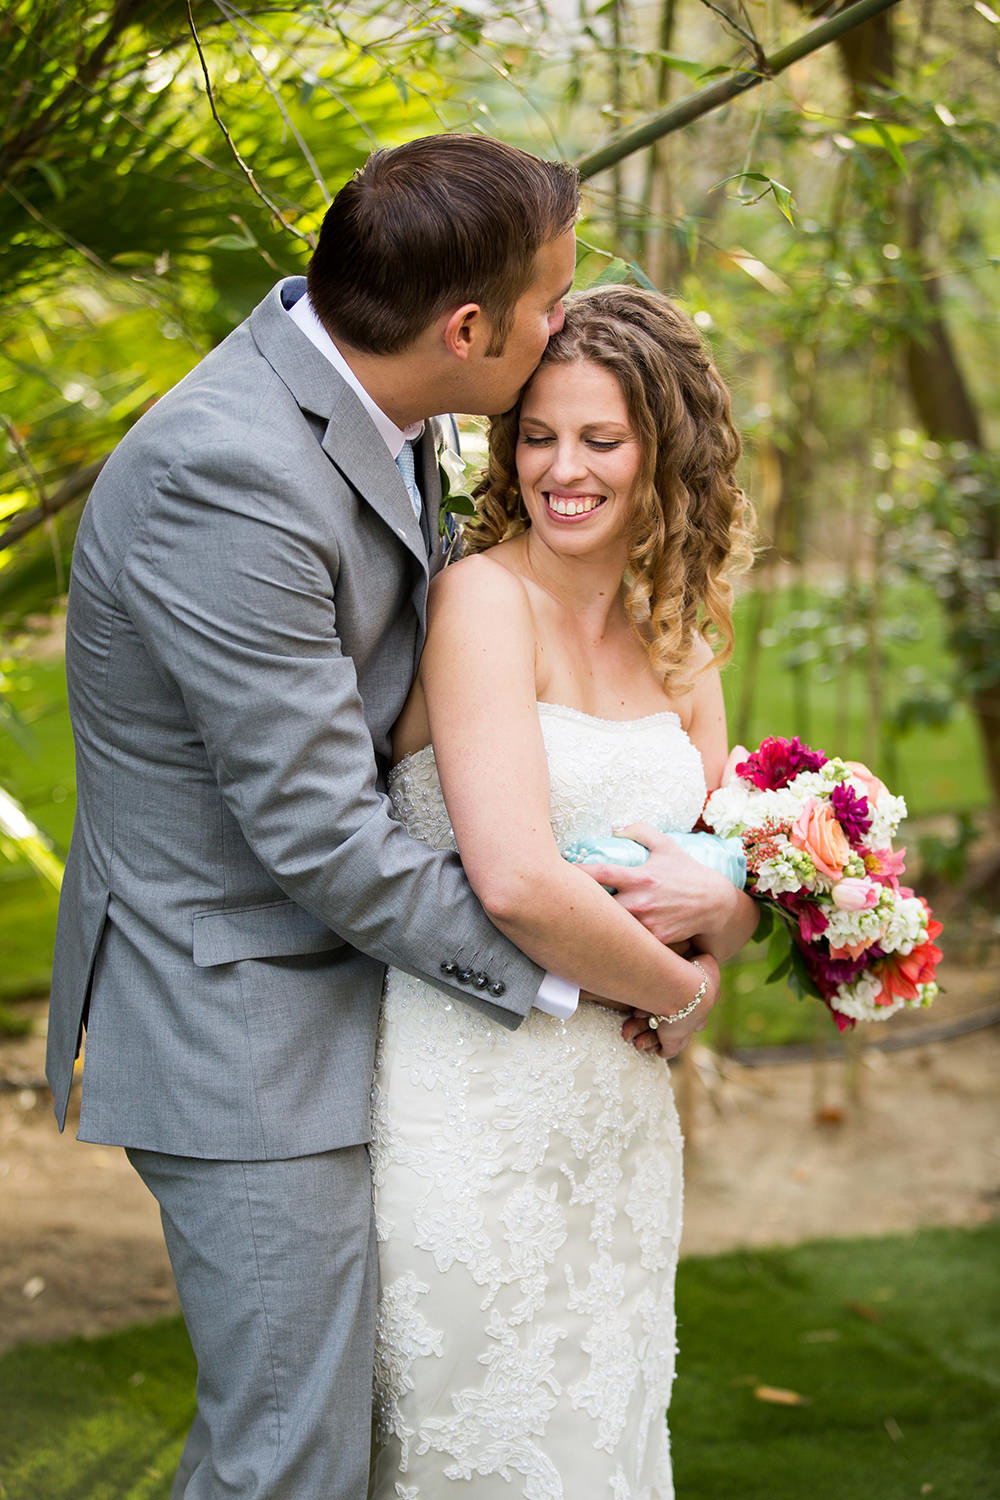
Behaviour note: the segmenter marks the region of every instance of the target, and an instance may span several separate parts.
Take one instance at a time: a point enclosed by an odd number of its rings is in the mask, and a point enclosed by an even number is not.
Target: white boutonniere
[[[446,445],[439,450],[438,459],[441,494],[438,523],[439,534],[452,538],[455,530],[454,522],[449,523],[448,516],[475,516],[476,510],[473,501],[465,489],[467,473],[467,463],[454,448]]]

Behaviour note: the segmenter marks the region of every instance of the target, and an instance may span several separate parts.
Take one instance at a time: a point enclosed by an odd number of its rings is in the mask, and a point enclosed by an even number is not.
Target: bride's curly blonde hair
[[[565,325],[549,342],[541,365],[590,361],[612,372],[621,387],[642,456],[628,536],[625,607],[630,622],[648,649],[652,666],[668,691],[684,691],[692,681],[691,656],[696,632],[709,641],[720,666],[733,653],[732,576],[752,562],[753,508],[733,475],[743,446],[732,421],[729,395],[692,321],[662,294],[625,286],[604,286],[567,297]],[[524,530],[530,525],[515,471],[520,406],[490,422],[488,469],[474,491],[479,513],[463,529],[463,552],[476,553]]]

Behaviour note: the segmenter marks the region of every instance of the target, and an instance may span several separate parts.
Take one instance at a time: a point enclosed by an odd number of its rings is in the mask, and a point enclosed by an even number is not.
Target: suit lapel
[[[428,561],[426,544],[402,477],[384,442],[351,389],[331,370],[339,388],[322,443],[323,450],[356,491],[381,517],[419,561],[426,576]]]
[[[379,433],[353,391],[289,318],[286,310],[305,290],[304,278],[291,278],[278,284],[250,316],[250,329],[258,349],[293,395],[301,409],[327,422],[321,447],[352,488],[372,507],[420,563],[425,584],[428,567],[427,547],[403,480]],[[430,446],[436,495],[440,495],[433,441]],[[429,458],[424,453],[424,473],[426,478]]]

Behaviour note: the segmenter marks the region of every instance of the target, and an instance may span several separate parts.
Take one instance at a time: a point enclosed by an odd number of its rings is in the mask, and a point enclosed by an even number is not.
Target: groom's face
[[[476,367],[473,389],[469,393],[476,404],[463,406],[466,411],[494,415],[510,409],[515,403],[522,388],[537,366],[550,337],[562,327],[564,319],[562,300],[571,287],[575,266],[576,246],[573,229],[543,245],[536,256],[533,280],[516,304],[503,347],[499,353],[486,355]]]

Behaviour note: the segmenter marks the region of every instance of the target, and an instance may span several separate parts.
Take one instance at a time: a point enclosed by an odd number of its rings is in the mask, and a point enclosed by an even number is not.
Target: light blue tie
[[[422,510],[422,497],[416,480],[414,452],[411,440],[406,440],[395,460],[397,466],[403,479],[414,510],[415,515],[419,520]]]

